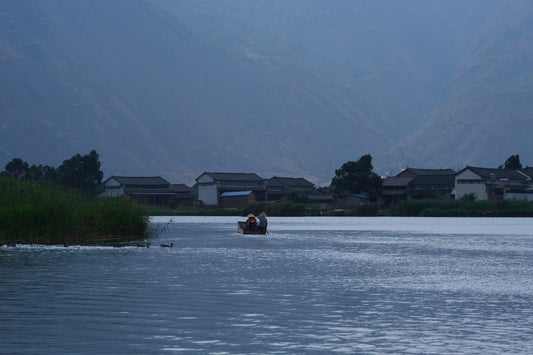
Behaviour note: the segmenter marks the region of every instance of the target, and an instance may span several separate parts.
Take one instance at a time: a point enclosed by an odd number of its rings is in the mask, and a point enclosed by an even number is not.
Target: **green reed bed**
[[[24,182],[9,178],[0,178],[0,242],[9,242],[26,243],[30,242],[50,244],[65,243],[86,243],[98,240],[125,239],[137,239],[147,236],[148,228],[148,218],[144,209],[136,205],[132,201],[122,198],[107,198],[101,199],[72,190],[68,191],[48,183]]]

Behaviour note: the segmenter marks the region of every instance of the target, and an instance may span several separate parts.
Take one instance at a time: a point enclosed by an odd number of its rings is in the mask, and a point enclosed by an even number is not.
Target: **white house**
[[[216,207],[220,206],[220,196],[225,192],[248,191],[252,191],[256,201],[264,201],[266,188],[264,179],[253,173],[231,173],[209,172],[205,172],[195,179],[197,183],[198,199],[202,204],[203,206],[212,207]]]
[[[456,199],[471,193],[475,194],[477,200],[500,200],[509,199],[508,193],[527,190],[528,184],[528,179],[526,175],[517,170],[484,168],[467,166],[455,175],[455,183],[454,194]]]

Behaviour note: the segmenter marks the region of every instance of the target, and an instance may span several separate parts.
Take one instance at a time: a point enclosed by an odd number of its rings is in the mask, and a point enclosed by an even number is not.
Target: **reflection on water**
[[[33,246],[1,247],[0,255],[0,354],[155,353],[275,354],[370,353],[532,353],[531,326],[533,322],[533,244],[530,234],[533,224],[531,219],[308,218],[269,218],[270,233],[266,236],[245,236],[236,233],[236,217],[174,217],[171,222],[162,217],[152,219],[153,224],[166,226],[163,234],[153,240],[150,248]],[[175,243],[174,248],[160,248],[161,243]]]

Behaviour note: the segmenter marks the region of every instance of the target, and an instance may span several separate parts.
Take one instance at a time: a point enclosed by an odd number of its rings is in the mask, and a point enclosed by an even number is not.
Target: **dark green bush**
[[[398,216],[453,217],[529,217],[533,217],[533,202],[527,201],[514,201],[510,200],[498,201],[478,201],[466,199],[464,200],[414,200],[404,201],[394,206],[391,210],[391,215]]]
[[[376,203],[363,203],[356,208],[355,213],[358,216],[377,216],[379,211],[379,205]]]
[[[114,198],[98,199],[73,190],[65,190],[49,183],[23,182],[10,178],[2,177],[0,183],[0,240],[25,242],[30,241],[45,243],[81,242],[104,237],[129,238],[137,238],[146,236],[148,225],[148,218],[144,209],[134,204],[131,200],[124,198]]]

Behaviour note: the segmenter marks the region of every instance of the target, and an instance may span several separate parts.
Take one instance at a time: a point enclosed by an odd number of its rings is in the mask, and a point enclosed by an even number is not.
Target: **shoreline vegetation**
[[[159,232],[149,227],[149,216],[163,215],[170,216],[244,216],[250,213],[266,212],[268,216],[377,216],[420,217],[533,217],[533,201],[515,201],[507,200],[497,201],[451,200],[444,199],[403,201],[390,208],[384,208],[375,203],[365,203],[353,210],[337,210],[325,209],[315,204],[291,202],[273,203],[260,202],[248,204],[244,208],[230,209],[208,209],[204,210],[186,209],[159,209],[135,204],[132,200],[124,197],[98,198],[94,194],[84,193],[74,189],[66,189],[47,182],[23,181],[7,177],[0,177],[0,244],[62,244],[66,245],[83,244],[103,244],[131,242],[150,238]]]
[[[93,194],[84,193],[74,189],[65,189],[51,183],[45,182],[22,181],[3,176],[0,180],[0,244],[61,244],[65,245],[103,243],[115,241],[127,241],[143,239],[150,236],[149,225],[149,218],[145,208],[137,205],[127,198],[98,198]]]
[[[245,216],[250,213],[258,214],[262,211],[266,212],[268,216],[284,216],[288,217],[309,216],[349,216],[372,217],[388,216],[395,217],[533,217],[533,201],[494,200],[488,201],[467,200],[429,199],[427,200],[413,200],[403,201],[390,208],[381,207],[376,203],[363,203],[358,208],[351,210],[325,209],[315,204],[286,202],[280,203],[267,203],[263,202],[251,203],[242,208],[224,209],[191,210],[183,209],[166,209],[148,208],[149,215],[174,216],[185,216],[189,215],[210,216]]]

